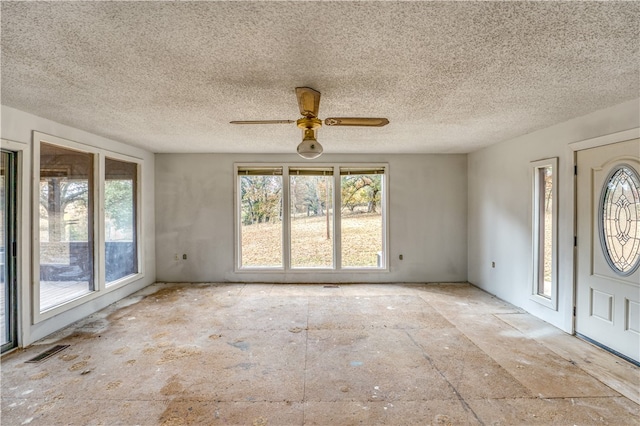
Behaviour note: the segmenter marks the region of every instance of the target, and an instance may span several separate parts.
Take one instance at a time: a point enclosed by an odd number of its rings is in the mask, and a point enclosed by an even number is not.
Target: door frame
[[[29,176],[31,167],[30,144],[9,140],[2,138],[0,142],[3,149],[15,152],[17,157],[16,172],[16,234],[17,255],[16,260],[16,340],[16,347],[8,351],[3,355],[23,346],[25,335],[29,328],[30,321],[29,302],[31,293],[30,284],[30,261],[31,239],[30,180]]]
[[[576,317],[578,284],[577,235],[577,222],[578,210],[577,206],[578,200],[577,165],[578,151],[609,145],[635,139],[640,138],[640,127],[623,131],[571,143],[569,145],[573,155],[574,173],[574,189],[573,193],[574,197],[573,204],[573,233],[574,237],[573,256],[573,302],[572,334],[576,335]],[[602,347],[602,345],[589,339],[590,342]]]

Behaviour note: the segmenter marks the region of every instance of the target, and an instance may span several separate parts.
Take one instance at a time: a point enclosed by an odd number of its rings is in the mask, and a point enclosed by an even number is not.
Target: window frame
[[[559,185],[558,165],[558,157],[530,162],[532,213],[532,279],[530,299],[550,309],[557,310],[558,304],[558,194]],[[552,189],[551,200],[552,204],[551,215],[552,236],[551,241],[552,250],[551,257],[551,290],[549,298],[539,292],[541,280],[544,280],[544,256],[541,256],[541,252],[544,248],[544,242],[541,238],[541,212],[544,207],[545,190],[541,187],[539,177],[540,170],[551,167],[552,179]]]
[[[142,218],[142,170],[144,166],[144,160],[136,157],[105,149],[34,131],[33,136],[32,165],[32,234],[33,238],[32,253],[32,323],[36,324],[67,311],[110,292],[115,291],[127,285],[144,277],[144,251],[141,243],[144,237]],[[41,142],[67,149],[93,154],[93,183],[92,188],[94,192],[92,205],[93,217],[91,218],[93,230],[93,261],[94,289],[88,293],[43,311],[40,310],[40,253],[39,216],[40,154]],[[106,286],[105,243],[105,219],[104,215],[105,187],[105,161],[107,157],[116,160],[137,163],[136,202],[136,244],[138,272],[121,278]]]
[[[321,274],[352,273],[386,273],[390,271],[389,262],[389,164],[377,162],[354,163],[350,162],[325,162],[321,163],[281,162],[260,163],[256,162],[239,162],[233,164],[234,190],[233,216],[234,220],[234,272],[240,274],[250,274],[254,273],[269,274],[300,274],[317,273]],[[289,169],[304,169],[333,168],[333,191],[332,203],[334,207],[333,220],[333,267],[291,267],[290,182]],[[283,261],[281,267],[242,267],[241,214],[241,197],[238,171],[242,168],[274,168],[282,166],[283,204],[283,211],[282,234],[282,251]],[[343,267],[341,257],[342,253],[341,216],[336,210],[341,206],[341,168],[352,168],[357,169],[384,168],[383,191],[381,202],[382,218],[382,235],[383,267]]]

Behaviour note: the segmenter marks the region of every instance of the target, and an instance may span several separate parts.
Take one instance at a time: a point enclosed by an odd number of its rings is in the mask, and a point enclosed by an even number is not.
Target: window
[[[39,221],[40,249],[40,311],[44,311],[56,306],[77,298],[94,290],[94,267],[93,244],[94,238],[93,225],[94,221],[93,202],[94,197],[93,184],[93,154],[65,148],[42,142],[40,149]]]
[[[141,161],[105,150],[34,132],[34,152],[37,189],[34,194],[34,224],[38,230],[38,242],[34,247],[34,275],[38,285],[34,300],[35,322],[53,316],[103,293],[127,284],[141,276],[139,242],[140,238],[139,213],[139,177]]]
[[[282,267],[282,240],[283,236],[282,217],[282,191],[283,187],[282,174],[282,167],[262,168],[245,167],[237,170],[240,182],[240,232],[241,238],[240,251],[241,267]]]
[[[290,182],[290,232],[291,268],[312,267],[332,268],[334,263],[333,240],[333,168],[289,168]]]
[[[237,226],[237,265],[240,270],[250,270],[254,268],[278,270],[339,270],[345,268],[386,268],[386,202],[385,178],[387,169],[385,165],[361,166],[314,164],[313,166],[292,164],[262,165],[248,165],[240,164],[236,166]],[[334,206],[340,206],[339,211],[335,210]]]
[[[364,169],[342,167],[340,171],[341,179],[341,209],[342,263],[343,267],[384,267],[383,244],[383,231],[384,227],[382,198],[384,179],[384,168]]]
[[[544,160],[532,163],[533,179],[533,275],[534,279],[533,292],[535,299],[544,304],[555,309],[557,305],[556,295],[557,283],[557,178],[556,174],[557,166],[557,159]]]
[[[109,286],[122,278],[138,272],[136,223],[137,167],[136,163],[121,161],[106,157],[105,162],[104,208],[105,214],[104,220],[105,226],[105,266],[106,282]]]

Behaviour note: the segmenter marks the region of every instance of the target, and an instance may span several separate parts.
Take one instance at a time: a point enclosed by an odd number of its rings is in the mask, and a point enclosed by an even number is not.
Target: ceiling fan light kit
[[[303,117],[295,121],[296,125],[303,130],[303,139],[296,149],[301,158],[312,159],[319,157],[323,151],[322,145],[317,141],[316,134],[316,130],[322,126],[322,120],[318,118],[319,105],[320,99],[320,92],[308,87],[296,87],[296,94],[300,112]],[[326,126],[351,126],[382,127],[389,123],[388,119],[382,118],[342,117],[332,117],[325,120]],[[249,121],[231,121],[230,124],[287,124],[295,122],[291,120],[251,120]]]
[[[319,143],[315,137],[315,130],[311,129],[306,129],[304,135],[302,142],[298,145],[297,150],[298,154],[303,158],[308,159],[313,159],[319,157],[323,152],[323,146]]]

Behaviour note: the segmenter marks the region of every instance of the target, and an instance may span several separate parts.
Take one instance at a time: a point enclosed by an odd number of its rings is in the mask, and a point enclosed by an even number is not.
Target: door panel
[[[16,203],[17,183],[16,168],[16,153],[2,150],[0,160],[0,204],[1,208],[0,219],[0,320],[1,324],[0,335],[0,341],[1,353],[13,348],[17,345],[16,322],[17,303],[16,296],[17,292],[15,243],[16,239]]]
[[[576,332],[640,363],[640,278],[640,194],[640,138],[577,152],[577,242]]]

